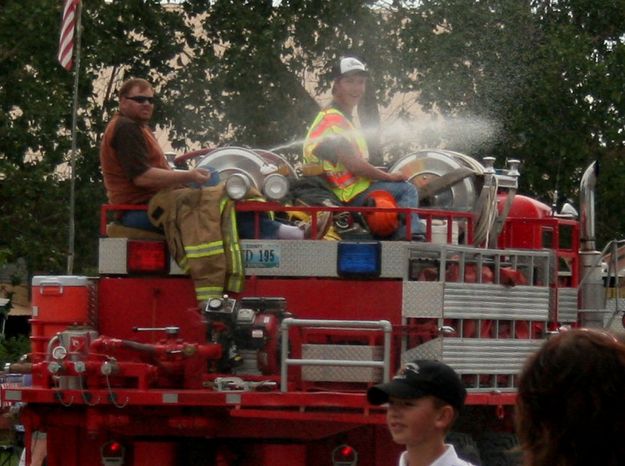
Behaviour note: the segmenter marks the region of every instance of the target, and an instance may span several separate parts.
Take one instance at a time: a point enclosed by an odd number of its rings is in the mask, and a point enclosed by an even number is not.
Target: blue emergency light
[[[351,242],[347,241],[342,241],[338,243],[337,258],[337,272],[340,277],[374,278],[380,276],[381,270],[381,243],[377,241]]]

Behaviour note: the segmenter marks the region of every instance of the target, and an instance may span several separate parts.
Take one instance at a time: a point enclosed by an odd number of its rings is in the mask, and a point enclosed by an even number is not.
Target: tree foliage
[[[96,264],[98,208],[104,200],[97,150],[103,129],[115,110],[118,83],[131,76],[148,77],[154,84],[159,97],[154,122],[167,129],[175,150],[230,144],[269,148],[300,140],[318,107],[319,95],[330,90],[329,65],[346,53],[357,54],[369,64],[371,99],[361,119],[371,126],[377,124],[378,108],[389,107],[394,111],[383,113],[382,133],[401,118],[405,131],[383,141],[386,158],[419,147],[438,145],[475,156],[495,155],[500,164],[513,157],[523,161],[522,190],[551,203],[554,197],[576,199],[580,176],[589,161],[599,158],[603,167],[598,189],[599,231],[607,238],[622,235],[625,225],[618,198],[623,181],[623,136],[625,45],[625,0],[423,0],[417,1],[225,0],[185,0],[172,6],[156,0],[91,0],[83,3],[76,170],[76,270],[85,273]],[[61,2],[54,0],[5,0],[0,6],[0,237],[0,248],[28,259],[32,272],[63,273],[66,261],[69,188],[66,165],[69,158],[73,76],[56,64]],[[297,154],[299,147],[295,143],[289,155]]]

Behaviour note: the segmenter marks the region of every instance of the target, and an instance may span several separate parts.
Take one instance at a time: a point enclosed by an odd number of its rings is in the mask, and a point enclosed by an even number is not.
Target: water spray
[[[465,152],[467,147],[476,147],[482,145],[493,138],[498,133],[499,125],[483,118],[475,117],[466,117],[446,118],[441,117],[411,122],[399,119],[381,128],[375,127],[366,127],[340,133],[345,136],[353,136],[360,133],[365,137],[376,134],[381,136],[382,146],[404,143],[415,143],[419,147],[433,146],[428,141],[436,139],[445,146],[456,148],[461,145]],[[303,145],[307,138],[303,138],[273,147],[268,150],[273,152]]]

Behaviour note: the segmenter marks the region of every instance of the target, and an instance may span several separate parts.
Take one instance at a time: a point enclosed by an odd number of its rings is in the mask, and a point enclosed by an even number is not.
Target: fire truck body
[[[460,450],[481,456],[482,464],[515,464],[500,446],[510,438],[516,377],[524,361],[558,325],[599,324],[600,298],[581,298],[583,313],[578,312],[578,290],[582,274],[591,295],[598,292],[596,251],[580,251],[580,223],[573,218],[555,216],[547,206],[516,194],[516,167],[499,175],[487,166],[486,177],[501,182],[493,188],[487,179],[480,193],[461,185],[459,196],[474,196],[473,204],[499,205],[485,229],[475,212],[453,206],[454,192],[447,190],[453,205],[418,210],[427,227],[427,242],[359,240],[326,241],[242,240],[246,269],[245,289],[241,294],[207,302],[205,309],[198,309],[191,280],[169,259],[164,240],[106,236],[108,214],[120,206],[104,206],[98,277],[34,277],[33,282],[33,386],[3,391],[4,401],[27,403],[22,416],[27,431],[48,432],[48,465],[112,464],[169,466],[178,464],[279,466],[288,464],[367,465],[394,464],[400,450],[386,432],[384,410],[366,404],[366,387],[390,378],[403,362],[419,358],[444,360],[460,373],[469,391],[467,407],[458,424]],[[343,207],[298,207],[309,214],[324,208],[338,214],[356,210]],[[435,151],[426,157],[435,168],[448,153]],[[271,203],[255,209],[279,211],[293,209]],[[415,158],[396,164],[395,169],[415,168]],[[586,242],[595,228],[581,224]],[[473,168],[481,165],[463,155]]]

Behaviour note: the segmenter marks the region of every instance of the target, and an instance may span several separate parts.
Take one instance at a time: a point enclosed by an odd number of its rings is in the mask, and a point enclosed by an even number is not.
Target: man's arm
[[[210,171],[200,168],[189,170],[169,170],[152,167],[132,179],[137,186],[148,188],[164,189],[165,188],[196,183],[200,185],[209,180],[211,175]]]
[[[372,165],[367,161],[361,158],[352,152],[343,152],[338,154],[339,161],[353,174],[372,180],[381,181],[406,181],[407,177],[403,174],[398,172],[394,173],[385,172]]]
[[[373,180],[384,181],[406,181],[407,177],[401,173],[390,173],[380,170],[358,155],[352,145],[344,138],[339,136],[335,136],[332,143],[334,152],[338,161],[342,163],[349,171],[355,175]],[[324,147],[328,151],[328,146]]]

